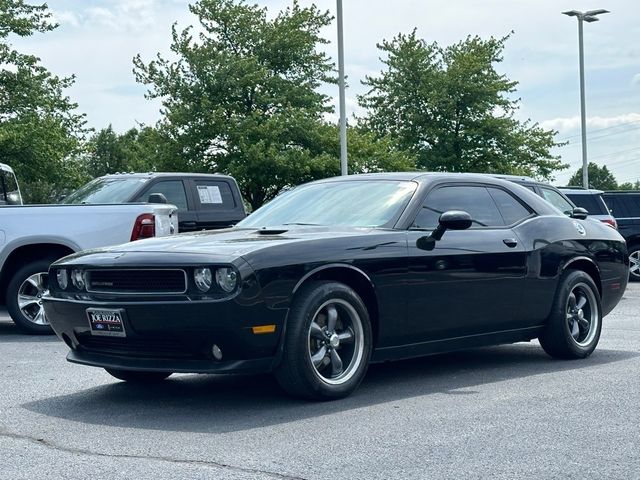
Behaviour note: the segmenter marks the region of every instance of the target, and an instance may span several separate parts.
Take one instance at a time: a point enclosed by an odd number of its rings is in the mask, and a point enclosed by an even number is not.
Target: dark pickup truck
[[[603,193],[604,200],[617,222],[620,234],[624,237],[627,242],[630,262],[630,279],[640,282],[640,191],[608,191]]]
[[[114,204],[143,202],[156,203],[164,197],[168,203],[178,207],[179,232],[183,232],[226,228],[235,224],[246,217],[246,212],[237,183],[233,177],[217,174],[163,173],[146,173],[114,174],[96,178],[61,201],[66,204]]]

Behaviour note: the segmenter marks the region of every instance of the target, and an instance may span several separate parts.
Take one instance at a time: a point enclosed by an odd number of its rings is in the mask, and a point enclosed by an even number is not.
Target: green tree
[[[589,187],[592,188],[602,190],[614,190],[618,189],[618,184],[614,176],[605,165],[601,167],[595,163],[589,161],[588,166]],[[583,186],[583,172],[581,167],[574,174],[571,178],[568,183],[569,186]]]
[[[634,182],[626,182],[618,185],[618,189],[621,190],[640,190],[640,180],[638,180]]]
[[[417,158],[418,166],[423,169],[458,172],[481,172],[531,175],[539,178],[550,179],[555,170],[566,168],[549,150],[555,145],[554,138],[556,132],[546,130],[528,120],[523,122],[514,118],[519,106],[519,99],[512,99],[517,84],[495,70],[496,64],[502,61],[502,54],[507,37],[501,39],[472,37],[447,47],[421,40],[414,31],[408,35],[401,34],[389,41],[384,41],[377,47],[383,52],[385,69],[377,76],[368,76],[363,83],[370,88],[366,94],[359,97],[360,104],[368,109],[368,115],[360,121],[361,125],[380,136],[390,136],[397,139],[400,149],[412,152]]]
[[[171,171],[178,171],[182,169],[180,164],[173,161],[176,156],[175,145],[159,131],[153,127],[145,126],[131,129],[122,134],[116,133],[110,125],[92,136],[87,143],[84,161],[88,170],[94,176],[100,176],[120,172]]]
[[[77,106],[63,92],[75,82],[73,77],[59,78],[40,65],[38,57],[21,53],[15,50],[9,41],[10,35],[28,36],[38,32],[43,33],[53,30],[57,26],[51,22],[51,15],[46,5],[30,5],[21,0],[0,0],[0,96],[0,162],[11,164],[16,171],[27,202],[48,202],[67,189],[76,186],[86,179],[81,163],[73,159],[78,153],[82,138],[86,134],[84,116],[74,112]]]
[[[311,6],[302,8],[297,1],[274,17],[269,17],[266,9],[242,1],[226,0],[200,0],[189,8],[199,19],[203,32],[195,38],[191,27],[179,32],[174,25],[171,50],[179,60],[171,61],[161,56],[147,64],[138,55],[134,60],[137,79],[150,86],[149,97],[162,99],[164,116],[159,129],[175,142],[181,158],[175,161],[186,169],[200,171],[220,171],[234,175],[251,205],[256,208],[285,186],[324,176],[336,169],[334,159],[323,153],[323,115],[332,110],[327,96],[318,92],[318,87],[327,82],[334,82],[332,62],[320,47],[328,42],[319,34],[332,20],[329,14]]]

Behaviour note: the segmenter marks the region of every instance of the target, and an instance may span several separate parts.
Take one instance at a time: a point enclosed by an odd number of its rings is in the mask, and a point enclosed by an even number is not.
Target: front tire
[[[45,315],[41,297],[48,291],[48,269],[55,259],[41,259],[30,262],[16,271],[7,286],[6,301],[6,307],[12,319],[19,329],[28,334],[39,335],[54,334]]]
[[[547,354],[555,358],[570,359],[586,358],[595,350],[600,337],[602,325],[602,311],[599,291],[591,277],[583,271],[573,270],[563,274],[545,330],[539,338],[540,343]]]
[[[163,381],[171,375],[171,372],[156,372],[134,371],[115,369],[105,369],[110,375],[120,380],[132,383],[155,383]]]
[[[313,400],[331,400],[349,396],[359,385],[367,372],[372,348],[372,335],[368,311],[362,300],[353,289],[343,284],[329,281],[318,281],[306,285],[296,296],[290,310],[285,334],[283,358],[275,373],[277,380],[284,390],[295,396]]]

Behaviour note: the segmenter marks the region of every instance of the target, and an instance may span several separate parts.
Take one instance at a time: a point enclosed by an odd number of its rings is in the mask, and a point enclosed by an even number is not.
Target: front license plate
[[[90,308],[86,310],[92,335],[103,336],[108,336],[125,337],[126,335],[123,320],[123,309],[114,310]]]

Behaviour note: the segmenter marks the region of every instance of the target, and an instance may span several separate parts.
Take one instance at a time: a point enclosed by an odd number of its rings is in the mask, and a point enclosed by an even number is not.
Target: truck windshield
[[[380,227],[389,226],[405,208],[417,186],[415,182],[405,181],[354,180],[308,184],[282,194],[237,224],[237,228],[259,228],[267,226],[298,225],[347,226],[356,227]]]
[[[82,187],[62,200],[62,204],[116,204],[128,202],[136,191],[148,180],[144,178],[97,178]]]

